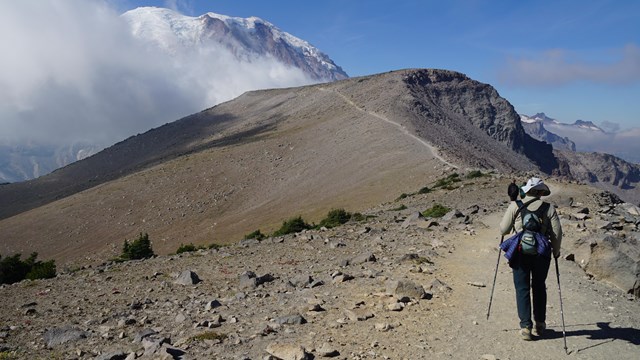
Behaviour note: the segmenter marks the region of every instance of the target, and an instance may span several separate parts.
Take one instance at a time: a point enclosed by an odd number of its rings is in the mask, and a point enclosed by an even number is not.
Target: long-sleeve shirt
[[[562,238],[562,230],[559,217],[554,207],[551,204],[543,218],[542,228],[541,232],[550,239],[554,255],[559,257]],[[500,223],[500,227],[501,235],[507,235],[514,229],[518,232],[522,230],[521,212],[518,212],[517,218],[515,215],[518,209],[518,206],[516,202],[511,202],[504,215]],[[534,199],[536,199],[526,207],[531,212],[537,211],[544,202],[538,198],[527,196],[521,202],[526,203]]]

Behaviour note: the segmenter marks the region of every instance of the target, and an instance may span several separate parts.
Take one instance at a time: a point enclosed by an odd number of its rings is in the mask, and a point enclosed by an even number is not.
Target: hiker
[[[517,234],[505,241],[501,245],[512,269],[516,295],[517,310],[520,321],[520,335],[523,340],[531,340],[533,328],[535,336],[542,336],[546,327],[546,306],[547,298],[545,281],[549,270],[552,255],[557,259],[560,255],[560,249],[562,237],[562,231],[560,221],[554,207],[550,204],[541,200],[540,197],[550,195],[550,189],[541,179],[533,177],[521,188],[525,195],[523,200],[512,200],[505,213],[500,224],[501,235],[509,234],[514,228]],[[538,227],[534,233],[533,250],[525,248],[524,236],[528,233],[530,217],[538,220]],[[533,296],[533,316],[536,324],[531,321],[531,291]],[[508,191],[510,198],[514,199],[515,192],[511,185]],[[522,216],[527,220],[527,224],[523,225]],[[530,215],[535,213],[536,217]]]

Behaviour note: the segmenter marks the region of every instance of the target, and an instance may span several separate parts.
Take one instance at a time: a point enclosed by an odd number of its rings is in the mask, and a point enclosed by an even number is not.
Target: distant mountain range
[[[178,64],[186,69],[197,66],[208,66],[201,61],[208,57],[224,58],[231,62],[242,62],[249,68],[255,63],[255,71],[267,71],[260,67],[266,61],[275,61],[288,67],[300,70],[300,74],[308,79],[304,83],[326,82],[348,78],[348,75],[325,54],[307,42],[281,30],[269,22],[256,17],[245,18],[231,17],[210,12],[197,17],[185,16],[169,9],[150,7],[142,7],[127,12],[121,15],[133,35],[155,51],[159,51],[170,56],[180,56]],[[0,142],[0,183],[24,181],[38,177],[95,153],[109,144],[68,144],[48,145],[31,142],[26,143]],[[260,88],[250,83],[230,84],[236,97],[245,91]],[[300,85],[299,80],[282,80],[274,82],[271,87],[284,87]],[[235,77],[233,71],[220,67],[219,73],[228,73],[224,77]],[[196,52],[200,56],[187,56]],[[216,66],[220,66],[220,62],[215,62]],[[201,107],[191,111],[200,111]]]
[[[640,129],[633,129],[626,131],[608,132],[590,121],[578,120],[571,124],[561,122],[548,116],[544,113],[538,113],[532,116],[520,114],[521,121],[525,130],[531,136],[539,140],[551,144],[555,149],[584,152],[594,152],[614,155],[632,163],[640,164]]]

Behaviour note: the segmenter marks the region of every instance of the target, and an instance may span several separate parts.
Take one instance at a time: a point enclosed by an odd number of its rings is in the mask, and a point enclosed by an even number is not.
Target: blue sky
[[[405,68],[440,68],[460,71],[475,79],[492,85],[513,104],[518,112],[530,115],[540,111],[563,122],[572,122],[578,119],[590,120],[598,124],[618,124],[623,128],[640,127],[640,1],[607,1],[601,0],[579,1],[508,1],[458,0],[447,1],[389,0],[350,1],[342,0],[309,1],[219,0],[201,1],[189,0],[112,0],[113,4],[122,12],[140,6],[155,6],[171,8],[186,15],[197,16],[209,11],[226,15],[242,17],[257,16],[274,24],[281,29],[309,42],[327,54],[351,76],[367,75]]]

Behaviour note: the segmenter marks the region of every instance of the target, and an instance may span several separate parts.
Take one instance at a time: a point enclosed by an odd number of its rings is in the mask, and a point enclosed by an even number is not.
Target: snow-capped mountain
[[[565,127],[569,129],[581,129],[589,131],[605,132],[599,127],[592,122],[591,121],[577,120],[572,124],[562,123],[555,119],[549,117],[544,113],[538,113],[532,116],[520,114],[521,122],[526,124],[537,123],[541,123],[549,128],[561,128]]]
[[[226,16],[210,12],[197,17],[186,16],[168,9],[152,7],[142,7],[124,13],[121,17],[129,23],[132,32],[136,37],[149,42],[170,53],[176,53],[211,46],[230,51],[238,60],[249,61],[262,57],[271,57],[286,65],[300,69],[315,81],[330,81],[344,79],[349,76],[325,54],[307,42],[279,29],[272,24],[257,17],[243,18]]]
[[[88,52],[85,65],[77,78],[81,80],[75,93],[73,87],[51,87],[52,95],[42,95],[39,88],[33,89],[32,99],[42,100],[30,105],[36,114],[51,114],[50,102],[61,119],[59,123],[74,123],[75,135],[61,141],[55,132],[47,133],[45,141],[49,146],[39,142],[43,138],[32,139],[29,134],[18,137],[0,137],[0,183],[23,181],[38,177],[90,155],[117,141],[231,99],[251,90],[297,86],[348,78],[347,74],[325,54],[307,42],[279,29],[271,23],[256,17],[240,18],[210,13],[195,17],[185,16],[168,9],[149,7],[135,9],[104,22],[107,26],[85,29],[88,35],[78,34],[79,48]],[[85,44],[95,44],[93,33],[101,34],[99,39],[107,39],[104,45],[85,48]],[[55,72],[42,78],[66,78],[67,73],[61,74]],[[46,70],[65,69],[65,66],[41,66]],[[78,135],[85,141],[84,145],[74,144]],[[55,120],[44,117],[39,124]],[[104,48],[110,48],[108,56],[104,56]],[[76,106],[85,106],[84,111],[77,111]],[[101,16],[111,16],[100,11]],[[82,127],[85,122],[92,125]],[[68,64],[63,58],[60,63]],[[62,7],[55,11],[66,10]]]

